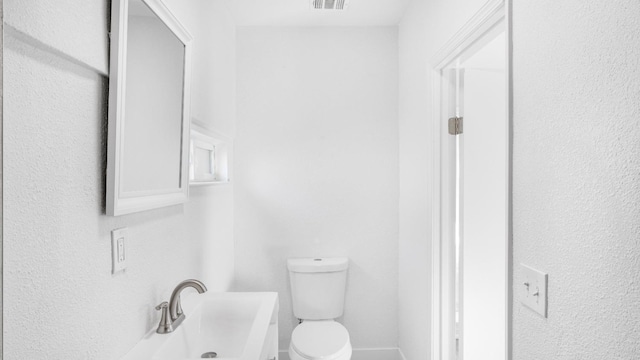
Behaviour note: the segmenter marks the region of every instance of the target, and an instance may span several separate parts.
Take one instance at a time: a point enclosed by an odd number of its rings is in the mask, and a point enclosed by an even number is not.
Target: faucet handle
[[[169,333],[173,331],[172,322],[171,318],[168,315],[169,303],[165,301],[155,307],[155,309],[161,311],[161,318],[156,332],[160,334],[164,334]]]

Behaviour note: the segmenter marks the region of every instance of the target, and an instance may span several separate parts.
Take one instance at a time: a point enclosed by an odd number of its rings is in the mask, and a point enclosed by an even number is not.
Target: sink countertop
[[[266,339],[269,325],[277,323],[277,314],[279,309],[277,292],[207,292],[202,294],[190,293],[185,293],[182,297],[181,301],[186,318],[181,325],[170,334],[157,334],[155,326],[120,360],[141,360],[145,359],[156,360],[200,359],[199,351],[216,351],[219,355],[216,359],[233,360],[259,360]],[[211,345],[209,349],[201,343],[214,341],[217,335],[224,344],[222,350],[229,343],[235,343],[234,350],[227,350],[228,356],[222,351],[218,352],[215,345]],[[203,345],[205,350],[199,350]]]

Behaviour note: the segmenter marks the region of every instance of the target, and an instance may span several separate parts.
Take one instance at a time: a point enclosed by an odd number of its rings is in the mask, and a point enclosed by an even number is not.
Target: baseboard
[[[399,355],[401,360],[407,360],[407,359],[401,349],[398,349]]]
[[[359,349],[353,349],[351,360],[406,360],[401,352],[398,348],[363,348]],[[288,350],[280,350],[278,360],[290,360],[288,353]]]

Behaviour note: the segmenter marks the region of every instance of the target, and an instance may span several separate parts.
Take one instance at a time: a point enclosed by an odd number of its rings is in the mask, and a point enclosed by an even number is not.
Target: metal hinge
[[[448,120],[448,128],[449,134],[454,135],[458,135],[463,133],[463,118],[461,117],[453,117]]]

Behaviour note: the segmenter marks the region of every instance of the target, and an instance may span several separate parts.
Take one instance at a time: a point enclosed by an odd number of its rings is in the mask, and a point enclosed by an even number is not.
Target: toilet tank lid
[[[348,258],[344,257],[340,257],[336,258],[292,258],[287,261],[288,270],[292,272],[312,273],[319,272],[332,272],[343,271],[348,268]]]

